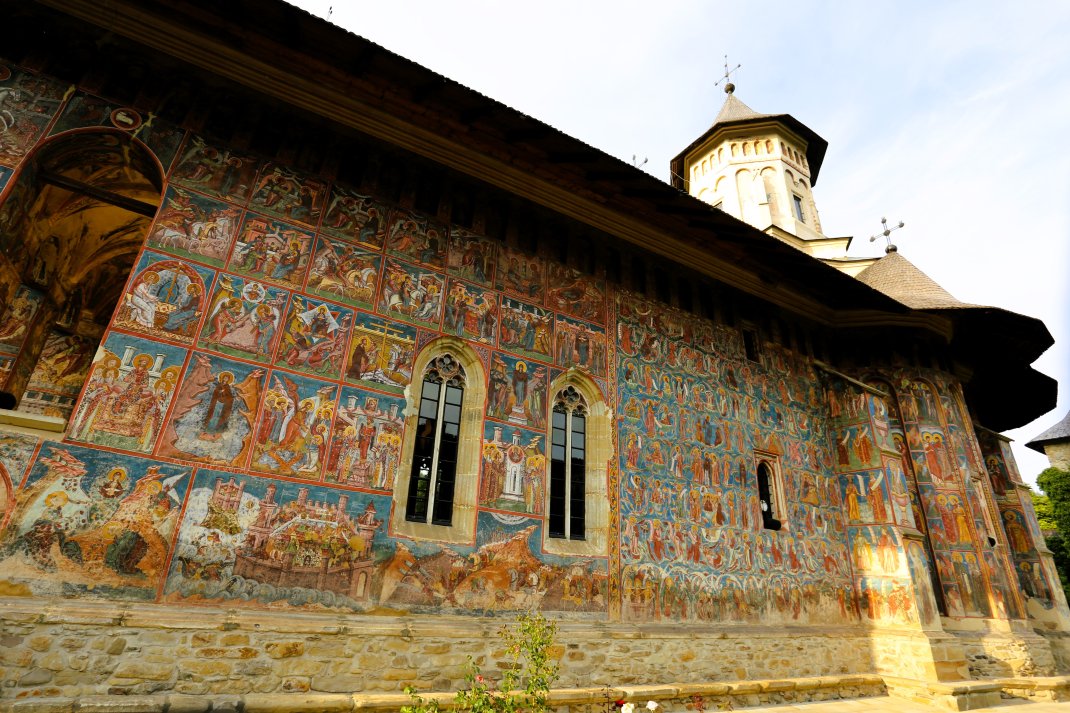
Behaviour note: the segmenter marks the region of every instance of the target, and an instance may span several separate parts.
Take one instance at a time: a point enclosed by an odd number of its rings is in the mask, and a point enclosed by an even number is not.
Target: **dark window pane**
[[[555,409],[553,413],[552,425],[556,429],[564,429],[566,424],[566,414],[562,411],[557,410]]]
[[[423,383],[422,398],[427,399],[437,400],[439,395],[440,387],[438,383],[431,381],[424,381]]]
[[[463,389],[455,386],[446,386],[446,403],[458,406],[462,403]]]
[[[564,459],[552,459],[550,473],[550,496],[548,525],[550,537],[561,538],[565,537],[565,522],[566,502],[565,498],[566,482],[566,469]]]

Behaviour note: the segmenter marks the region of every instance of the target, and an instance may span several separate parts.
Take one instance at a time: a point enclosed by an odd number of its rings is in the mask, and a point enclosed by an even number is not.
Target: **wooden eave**
[[[277,0],[235,0],[225,3],[116,0],[37,0],[39,3],[234,82],[260,94],[343,125],[517,195],[790,311],[831,327],[899,325],[926,329],[949,338],[952,322],[937,315],[915,311],[767,234],[755,229],[590,146],[337,27]]]

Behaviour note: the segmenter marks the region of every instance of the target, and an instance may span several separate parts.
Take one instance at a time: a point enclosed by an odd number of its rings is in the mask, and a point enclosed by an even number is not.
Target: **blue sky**
[[[295,4],[331,21],[626,161],[649,159],[643,169],[667,181],[669,160],[710,125],[725,97],[716,85],[728,53],[738,97],[758,112],[792,114],[830,142],[814,195],[826,235],[856,235],[850,255],[880,255],[882,241],[871,245],[866,238],[880,230],[880,216],[908,224],[894,236],[901,253],[962,301],[996,306],[1042,318],[1057,341],[1034,365],[1060,382],[1059,406],[1033,423],[1009,433],[1024,477],[1031,482],[1048,461],[1022,445],[1070,410],[1070,316],[1070,77],[1070,2],[990,2],[713,2],[706,0],[510,3],[485,0],[358,2],[342,0],[304,0]]]

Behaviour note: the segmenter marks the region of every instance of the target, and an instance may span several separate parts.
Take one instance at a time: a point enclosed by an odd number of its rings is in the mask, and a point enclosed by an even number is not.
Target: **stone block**
[[[23,687],[28,686],[42,685],[51,681],[54,675],[52,671],[44,668],[36,668],[21,676],[18,680],[18,685]]]
[[[168,680],[174,675],[174,666],[169,664],[157,664],[147,663],[136,660],[131,660],[120,663],[113,673],[113,678],[124,679],[161,681]]]
[[[244,713],[340,713],[353,710],[353,699],[347,695],[328,694],[292,695],[276,695],[250,694],[244,697]]]
[[[305,646],[304,642],[298,641],[292,641],[288,642],[273,642],[266,645],[265,651],[269,657],[276,659],[289,658],[299,656],[305,653]]]
[[[338,675],[334,676],[313,676],[310,682],[311,690],[329,693],[351,693],[362,690],[366,688],[364,676],[358,675]]]

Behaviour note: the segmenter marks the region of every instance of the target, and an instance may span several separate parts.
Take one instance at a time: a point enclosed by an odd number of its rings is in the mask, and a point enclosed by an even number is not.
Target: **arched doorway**
[[[121,295],[130,270],[161,201],[164,172],[149,148],[123,131],[106,129],[68,131],[44,142],[27,158],[0,201],[0,394],[9,403],[14,399],[20,411],[68,418],[96,348]]]

